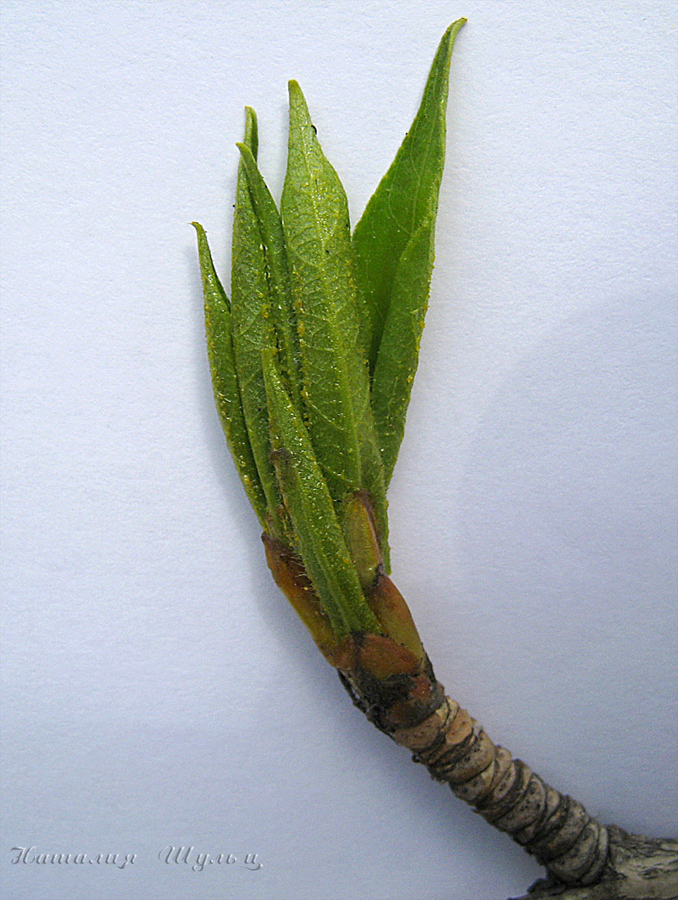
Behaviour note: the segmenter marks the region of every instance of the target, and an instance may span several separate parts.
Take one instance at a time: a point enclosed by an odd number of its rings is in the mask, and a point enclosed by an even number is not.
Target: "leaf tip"
[[[288,90],[290,106],[293,109],[301,109],[308,112],[306,101],[302,90],[299,84],[296,80],[292,79],[288,82]]]
[[[255,159],[258,152],[258,123],[256,113],[252,107],[245,106],[245,130],[243,142],[251,151]]]
[[[443,43],[449,43],[451,50],[454,45],[457,36],[459,32],[467,22],[467,18],[463,17],[454,21],[447,29],[443,37]]]

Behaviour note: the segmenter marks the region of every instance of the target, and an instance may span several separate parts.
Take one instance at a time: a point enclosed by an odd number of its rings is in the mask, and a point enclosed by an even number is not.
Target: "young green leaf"
[[[203,286],[205,319],[208,355],[217,410],[238,472],[249,499],[262,525],[265,525],[266,501],[252,453],[242,408],[233,354],[231,327],[231,314],[228,299],[215,270],[205,231],[199,223],[193,222],[197,234],[199,259]]]
[[[289,84],[290,114],[288,163],[281,203],[283,225],[298,323],[302,366],[303,398],[313,447],[333,499],[340,502],[349,492],[364,488],[370,493],[379,526],[383,552],[388,556],[385,489],[379,449],[370,406],[369,378],[360,340],[347,200],[338,175],[323,154],[302,93],[297,83],[293,81]]]
[[[433,259],[435,221],[429,218],[413,233],[400,258],[394,274],[390,311],[386,320],[372,381],[372,407],[381,449],[386,485],[390,482],[404,432],[406,412],[417,367],[420,342],[424,325]]]
[[[241,159],[238,175],[233,233],[232,256],[231,308],[234,357],[243,411],[253,456],[256,464],[274,534],[279,535],[285,529],[279,514],[280,501],[275,472],[270,458],[271,446],[262,363],[262,349],[276,347],[265,255],[259,222],[254,211],[245,166]],[[247,107],[246,114],[245,144],[254,155],[257,148],[257,126],[255,112]]]
[[[338,499],[362,485],[357,422],[351,365],[357,333],[349,260],[350,246],[347,202],[337,175],[322,153],[299,85],[290,82],[290,114],[288,163],[281,204],[285,236],[299,321],[305,401],[313,443],[333,498]]]
[[[272,350],[262,353],[273,451],[272,455],[285,505],[293,527],[294,542],[323,606],[331,621],[333,630],[338,638],[350,632],[380,631],[379,625],[368,605],[336,515],[333,501],[315,456],[309,435],[284,386]]]
[[[395,368],[413,374],[424,315],[427,305],[433,259],[434,226],[444,162],[446,130],[445,119],[450,61],[456,36],[466,19],[460,19],[449,27],[442,39],[432,65],[418,112],[391,166],[375,191],[354,231],[353,240],[363,336],[371,373],[376,371],[379,355],[395,359]],[[390,397],[385,382],[381,387],[378,401],[373,401],[376,422],[390,421],[390,438],[386,441],[378,425],[380,445],[388,444],[384,461],[388,473],[392,471],[399,442],[393,442],[393,433],[402,434],[404,422],[397,424],[390,419],[395,408],[404,419],[409,396]],[[392,312],[402,321],[404,317],[393,308],[398,298],[405,298],[414,326],[406,328],[410,339],[405,342],[397,328],[386,325]],[[392,385],[391,395],[402,391],[399,380]],[[389,411],[376,409],[376,403],[385,403]]]
[[[276,204],[258,168],[254,155],[246,145],[238,144],[248,183],[253,210],[259,223],[267,270],[274,326],[280,350],[281,367],[286,383],[297,408],[301,410],[300,362],[295,310],[294,310],[282,224]]]

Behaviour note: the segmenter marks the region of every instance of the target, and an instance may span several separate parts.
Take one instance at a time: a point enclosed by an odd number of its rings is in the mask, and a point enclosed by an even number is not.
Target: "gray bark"
[[[607,826],[610,841],[608,860],[598,883],[590,887],[572,886],[568,887],[549,879],[537,882],[521,900],[546,900],[551,897],[560,900],[678,900],[678,841],[647,838],[643,836],[631,835],[614,826]]]
[[[413,753],[413,760],[426,766],[433,778],[448,785],[456,796],[468,803],[492,825],[510,836],[545,867],[549,877],[535,884],[522,900],[678,900],[678,841],[653,839],[631,835],[614,826],[605,826],[590,816],[579,802],[549,786],[522,761],[514,758],[507,749],[493,743],[480,724],[453,700],[446,696],[427,657],[413,667],[406,665],[399,673],[377,678],[366,663],[376,651],[396,654],[389,637],[353,635],[354,647],[348,665],[339,669],[340,678],[354,701],[375,726]]]

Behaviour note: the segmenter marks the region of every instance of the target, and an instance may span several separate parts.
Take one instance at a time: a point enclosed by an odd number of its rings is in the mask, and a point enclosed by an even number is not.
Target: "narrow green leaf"
[[[370,493],[379,527],[383,553],[388,557],[386,504],[383,474],[370,403],[369,376],[360,338],[348,209],[345,193],[337,174],[322,152],[301,89],[293,80],[289,85],[290,119],[288,163],[281,203],[282,217],[295,305],[297,311],[302,372],[302,394],[313,447],[333,499],[339,502],[350,492],[363,488]]]
[[[262,352],[273,451],[272,455],[285,504],[292,523],[295,544],[323,606],[330,618],[334,632],[339,637],[354,631],[380,631],[379,625],[368,605],[336,515],[333,501],[315,456],[308,431],[285,389],[272,350]]]
[[[414,232],[398,262],[393,281],[391,308],[385,324],[372,381],[372,407],[381,449],[386,485],[390,481],[404,432],[406,413],[418,362],[419,350],[428,298],[433,260],[435,222],[429,218]]]
[[[358,439],[358,422],[355,414],[351,358],[357,339],[357,322],[349,261],[350,247],[348,211],[345,195],[336,173],[322,153],[301,91],[296,82],[290,82],[290,119],[288,163],[281,204],[293,288],[298,311],[305,400],[312,439],[332,496],[337,499],[360,487],[361,473]]]
[[[461,18],[449,27],[441,40],[428,77],[419,109],[411,126],[402,143],[392,164],[375,191],[355,229],[353,240],[356,256],[358,282],[362,293],[361,299],[370,365],[373,370],[384,325],[389,308],[393,279],[398,261],[412,235],[424,220],[436,216],[439,190],[444,165],[446,130],[445,119],[450,61],[455,39],[465,20]]]
[[[446,130],[445,119],[450,61],[456,36],[466,20],[461,18],[449,27],[442,39],[432,65],[418,112],[391,166],[375,191],[354,231],[353,240],[361,317],[362,332],[371,373],[375,371],[384,333],[396,299],[396,273],[398,281],[397,297],[404,299],[416,323],[423,321],[428,298],[433,256],[434,227],[445,154]],[[405,397],[384,400],[390,408],[398,408],[404,418],[410,390]],[[415,353],[421,331],[417,328],[406,328],[415,345],[403,351],[406,357]],[[390,456],[385,459],[386,470],[392,471],[398,446],[389,440]],[[385,354],[390,354],[396,344],[392,342],[382,349]],[[429,235],[430,247],[425,247],[425,234]],[[404,423],[394,426],[401,435]],[[379,433],[380,446],[385,444],[384,435]],[[427,261],[428,273],[422,265],[422,259]],[[399,383],[393,385],[393,392],[400,390]],[[402,314],[395,313],[401,322]],[[415,253],[414,243],[420,248]]]
[[[216,406],[226,438],[244,488],[261,524],[265,525],[266,503],[253,456],[242,410],[233,354],[231,327],[231,314],[228,299],[215,270],[205,231],[199,223],[193,222],[197,234],[199,258],[203,288],[207,346]]]
[[[252,451],[265,497],[273,531],[278,534],[285,530],[278,511],[281,503],[274,469],[270,457],[271,447],[262,361],[262,349],[275,349],[276,343],[267,276],[265,253],[259,223],[253,208],[245,166],[241,159],[238,175],[233,232],[232,259],[231,308],[234,356],[243,412]],[[247,107],[246,115],[245,144],[254,155],[257,147],[257,126],[255,112]]]
[[[301,410],[301,386],[298,338],[282,223],[276,204],[258,168],[253,154],[245,144],[238,144],[249,186],[253,210],[259,223],[267,269],[274,325],[280,350],[280,362],[285,381],[297,408]]]

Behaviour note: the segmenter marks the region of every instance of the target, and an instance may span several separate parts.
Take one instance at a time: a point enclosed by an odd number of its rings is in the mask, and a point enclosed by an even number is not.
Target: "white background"
[[[260,166],[278,196],[285,166],[287,78],[301,81],[325,150],[345,182],[354,222],[394,154],[415,111],[437,42],[451,20],[467,15],[452,62],[447,166],[441,196],[432,296],[406,437],[390,492],[395,579],[408,599],[441,682],[501,741],[560,789],[574,794],[600,819],[654,835],[676,833],[677,406],[676,17],[672,2],[440,2],[239,2],[61,2],[5,0],[2,4],[2,535],[3,653],[1,897],[5,900],[498,900],[522,893],[541,870],[362,719],[276,589],[265,566],[256,523],[235,475],[214,410],[204,349],[199,278],[191,219],[205,224],[226,284],[237,154],[246,102],[260,113]],[[13,846],[35,846],[38,852],[137,853],[131,866],[12,864]],[[197,870],[157,858],[168,844],[237,855],[238,863]],[[250,872],[241,862],[254,851],[263,868]]]

